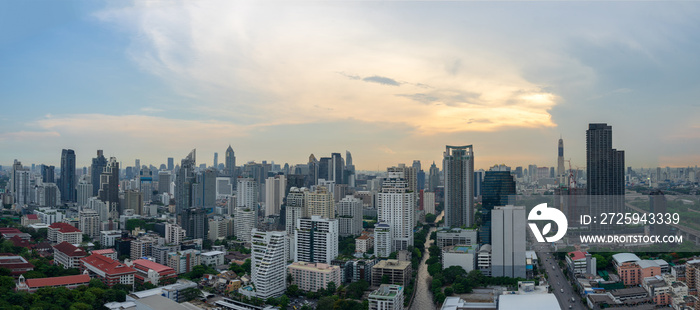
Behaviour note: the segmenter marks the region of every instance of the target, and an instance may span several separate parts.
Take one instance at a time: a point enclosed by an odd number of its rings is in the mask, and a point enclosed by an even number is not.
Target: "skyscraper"
[[[67,202],[76,202],[77,195],[76,190],[76,186],[77,182],[75,174],[76,164],[76,156],[74,150],[70,149],[63,149],[61,157],[61,176],[60,183],[59,187],[61,192],[62,201]]]
[[[55,183],[55,166],[51,166],[43,165],[42,163],[41,168],[42,182],[45,183]]]
[[[97,196],[100,188],[100,177],[103,171],[107,164],[107,160],[103,154],[103,150],[97,150],[97,157],[92,159],[91,172],[91,178],[90,178],[92,185],[92,196]]]
[[[187,237],[193,239],[203,239],[207,238],[208,230],[208,224],[207,217],[205,209],[201,208],[189,208],[182,211],[181,216],[181,220],[180,225],[185,231]]]
[[[119,215],[123,212],[120,206],[119,193],[119,162],[117,162],[115,157],[111,157],[102,172],[100,178],[100,188],[98,192],[98,196],[100,200],[107,204],[110,214],[110,219],[115,220],[119,218]]]
[[[598,214],[606,212],[622,212],[624,205],[624,187],[625,183],[624,174],[624,151],[618,150],[612,148],[612,127],[603,123],[591,123],[586,133],[586,153],[587,165],[586,169],[587,185],[587,190],[586,192],[589,197],[590,214]],[[597,228],[609,229],[611,225],[601,225]]]
[[[181,160],[181,165],[176,175],[175,197],[176,207],[176,214],[181,214],[183,210],[189,209],[191,207],[192,197],[192,185],[195,181],[196,149],[193,149],[188,155],[187,157]]]
[[[230,144],[229,146],[226,150],[225,155],[225,163],[226,175],[232,178],[233,180],[232,184],[236,184],[235,179],[238,177],[235,175],[236,165],[235,153]]]
[[[511,206],[497,207],[492,210],[492,265],[492,277],[499,277],[503,276],[514,278],[518,277],[522,278],[526,278],[526,259],[525,255],[526,247],[526,212],[524,207],[509,205]]]
[[[167,160],[167,170],[172,171],[174,170],[174,158],[170,157],[168,157]]]
[[[338,246],[339,228],[337,219],[329,219],[318,216],[312,216],[309,218],[301,218],[297,220],[297,227],[295,233],[295,240],[296,250],[294,260],[296,262],[301,261],[306,262],[331,264],[331,261],[338,256]]]
[[[363,209],[362,200],[351,195],[348,195],[338,202],[338,208],[339,232],[341,236],[359,235],[362,231],[363,227],[363,218],[362,213]]]
[[[343,175],[344,171],[344,161],[340,153],[331,153],[331,169],[329,174],[330,178],[328,179],[335,181],[335,184],[345,184]]]
[[[416,173],[416,183],[417,191],[419,191],[425,189],[425,173],[422,169],[420,160],[414,160],[412,166]]]
[[[460,227],[464,226],[469,227],[473,225],[474,219],[473,201],[474,167],[474,157],[472,145],[462,146],[451,146],[447,145],[444,155],[443,163],[444,177],[445,217],[445,227]]]
[[[216,151],[214,154],[213,167],[214,169],[218,169],[218,154]]]
[[[267,178],[265,186],[265,198],[265,216],[276,215],[280,215],[281,207],[285,196],[286,184],[286,179],[285,175],[274,175],[276,176]]]
[[[439,169],[436,165],[434,161],[430,167],[429,172],[428,183],[428,187],[429,191],[434,192],[439,185]]]
[[[332,180],[333,175],[332,170],[332,159],[329,157],[321,157],[318,163],[318,176],[316,181],[315,184],[319,184],[317,182],[318,179]]]
[[[30,199],[30,170],[22,166],[21,161],[15,160],[13,165],[11,174],[8,186],[9,190],[13,197],[16,204],[21,205],[28,204]]]
[[[414,236],[413,229],[415,222],[415,218],[416,192],[411,192],[402,172],[390,172],[388,178],[384,180],[381,192],[377,194],[378,207],[377,208],[378,222],[389,224],[392,237],[392,252],[396,251],[405,250],[413,243]]]
[[[494,166],[488,171],[486,171],[482,185],[482,224],[479,231],[480,244],[491,244],[491,212],[495,206],[505,206],[514,203],[514,196],[516,193],[516,184],[510,171],[506,170],[504,166]]]
[[[217,170],[213,169],[206,169],[205,171],[201,171],[196,174],[196,183],[192,185],[192,196],[193,198],[192,205],[196,207],[214,207],[216,199],[216,186]]]

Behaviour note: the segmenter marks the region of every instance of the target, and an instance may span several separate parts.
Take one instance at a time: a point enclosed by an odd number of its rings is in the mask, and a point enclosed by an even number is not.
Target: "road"
[[[415,290],[415,297],[411,306],[410,310],[436,310],[437,308],[433,302],[433,298],[428,281],[431,278],[428,273],[426,261],[429,257],[428,249],[433,242],[430,238],[430,234],[434,231],[436,231],[436,227],[431,227],[425,242],[425,251],[418,269],[414,290]],[[440,213],[434,222],[438,222],[442,217],[444,213]],[[410,298],[410,296],[406,296],[405,298]]]
[[[547,273],[549,284],[559,303],[561,309],[567,309],[584,310],[587,308],[581,303],[581,299],[579,296],[574,290],[572,285],[565,277],[562,270],[553,256],[550,247],[547,245],[539,245],[535,247],[537,255]],[[574,302],[570,301],[573,296]]]

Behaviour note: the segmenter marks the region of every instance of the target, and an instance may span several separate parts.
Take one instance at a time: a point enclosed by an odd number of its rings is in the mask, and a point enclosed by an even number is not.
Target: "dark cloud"
[[[372,76],[370,77],[366,77],[362,79],[363,81],[377,83],[385,85],[396,86],[400,86],[401,83],[400,83],[393,79],[385,77],[377,76]]]

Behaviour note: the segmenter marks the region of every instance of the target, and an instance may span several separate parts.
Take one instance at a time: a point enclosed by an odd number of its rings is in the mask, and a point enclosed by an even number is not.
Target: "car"
[[[565,292],[564,291],[563,289],[564,288],[560,289],[561,293]]]

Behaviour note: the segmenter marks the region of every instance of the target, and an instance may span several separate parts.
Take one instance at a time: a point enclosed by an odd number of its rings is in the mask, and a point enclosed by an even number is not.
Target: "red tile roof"
[[[38,218],[37,214],[28,214],[27,217],[27,219],[32,220],[38,220]]]
[[[85,264],[88,264],[95,268],[99,269],[109,275],[121,274],[128,273],[135,273],[135,270],[120,262],[109,258],[99,254],[93,254],[80,260]]]
[[[49,227],[53,229],[59,229],[57,230],[63,233],[80,232],[81,232],[79,229],[67,223],[59,222],[58,222],[51,224]]]
[[[73,245],[65,241],[61,243],[54,246],[53,247],[55,251],[58,251],[72,257],[82,257],[87,256],[87,254],[84,250]]]
[[[110,248],[111,249],[107,249],[95,250],[91,251],[91,254],[100,254],[100,255],[116,253],[116,251],[114,249]]]
[[[4,234],[7,233],[22,233],[21,231],[16,228],[2,227],[0,227],[0,233]]]
[[[171,271],[175,272],[173,268],[158,263],[143,259],[138,259],[133,261],[134,267],[141,269],[152,269],[157,272],[160,273]],[[146,268],[138,268],[141,267],[141,266]]]
[[[574,251],[569,253],[568,252],[569,257],[574,261],[582,259],[585,259],[585,255],[587,254],[581,251]]]
[[[38,288],[48,286],[59,286],[75,284],[88,284],[90,281],[90,276],[86,274],[79,275],[75,275],[58,277],[45,278],[27,279],[26,282],[27,286],[31,288]]]

